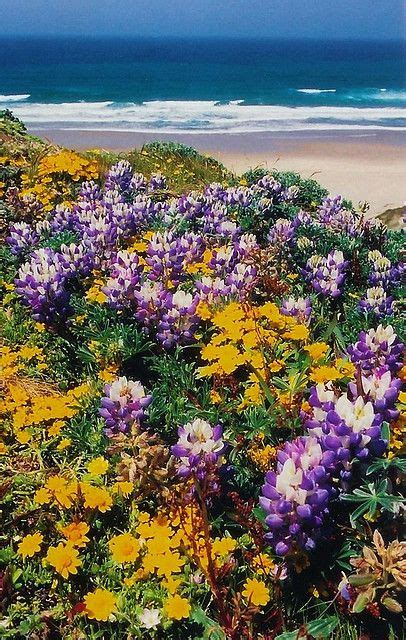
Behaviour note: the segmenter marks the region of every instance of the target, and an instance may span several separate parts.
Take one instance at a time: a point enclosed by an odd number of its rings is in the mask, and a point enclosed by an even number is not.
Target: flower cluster
[[[183,477],[190,477],[193,473],[200,481],[204,478],[208,471],[218,464],[219,460],[225,449],[225,445],[222,439],[222,428],[219,424],[213,427],[207,421],[197,418],[192,422],[188,423],[178,428],[178,441],[172,448],[172,454],[179,459],[181,464],[178,469],[179,475]]]
[[[366,219],[339,196],[331,198],[316,182],[285,173],[267,174],[258,168],[237,179],[214,161],[176,143],[153,143],[106,166],[109,155],[94,150],[83,155],[48,147],[12,152],[0,171],[8,231],[0,259],[1,313],[4,341],[0,362],[4,400],[0,410],[0,460],[5,576],[5,597],[1,625],[6,634],[102,637],[192,637],[203,634],[238,639],[306,633],[317,636],[322,627],[306,613],[320,609],[320,600],[338,604],[327,623],[332,635],[339,624],[354,637],[370,631],[376,615],[382,638],[397,632],[403,550],[395,540],[401,512],[400,481],[404,407],[401,324],[398,314],[402,268],[399,258],[400,235]],[[363,544],[364,556],[350,560],[357,573],[343,577],[337,597],[338,576],[350,553],[357,554]],[[355,614],[364,610],[358,629]]]
[[[260,501],[267,514],[266,523],[271,531],[266,536],[278,554],[284,555],[298,546],[306,550],[313,549],[325,517],[328,513],[328,502],[337,493],[332,481],[335,476],[345,481],[349,479],[353,461],[382,456],[389,443],[382,438],[382,423],[384,419],[391,421],[399,416],[395,408],[402,382],[394,377],[388,363],[378,359],[368,366],[363,358],[357,358],[357,345],[349,349],[354,363],[359,367],[357,382],[350,382],[345,392],[336,391],[331,382],[318,384],[310,390],[309,403],[309,413],[304,420],[308,435],[285,445],[284,449],[279,452],[276,472],[268,472]],[[389,326],[385,331],[400,351],[401,347]],[[372,345],[383,328],[370,334]]]
[[[312,256],[307,262],[305,269],[303,270],[303,274],[316,292],[328,297],[336,298],[342,294],[343,287],[345,280],[345,271],[348,265],[341,251],[334,250],[325,257],[317,255]]]
[[[146,395],[143,387],[141,383],[137,381],[129,380],[125,377],[121,377],[110,384],[105,385],[104,390],[105,394],[101,401],[100,415],[104,418],[106,425],[106,432],[109,437],[118,433],[126,433],[133,429],[139,427],[145,417],[144,409],[151,403],[151,396]]]

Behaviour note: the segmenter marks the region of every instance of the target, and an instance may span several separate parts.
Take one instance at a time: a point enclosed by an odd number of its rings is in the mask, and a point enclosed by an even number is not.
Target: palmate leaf
[[[371,464],[368,468],[366,472],[367,476],[372,475],[377,472],[381,473],[389,469],[393,469],[398,471],[402,473],[406,473],[406,458],[400,458],[396,457],[389,459],[381,459],[377,460]]]
[[[390,512],[395,513],[398,506],[406,502],[402,497],[391,495],[388,488],[388,481],[384,479],[377,485],[374,483],[368,483],[365,487],[361,488],[355,489],[352,494],[343,494],[340,499],[346,502],[358,503],[359,505],[350,515],[351,524],[354,526],[357,519],[363,515],[368,513],[368,517],[373,517],[379,509]]]

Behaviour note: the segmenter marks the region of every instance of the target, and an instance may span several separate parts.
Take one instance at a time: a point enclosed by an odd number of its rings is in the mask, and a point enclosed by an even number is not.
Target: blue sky
[[[399,39],[405,35],[405,16],[401,14],[404,0],[50,0],[0,0],[0,34],[64,35],[68,34],[83,35],[162,36],[196,36],[265,37],[354,38]]]

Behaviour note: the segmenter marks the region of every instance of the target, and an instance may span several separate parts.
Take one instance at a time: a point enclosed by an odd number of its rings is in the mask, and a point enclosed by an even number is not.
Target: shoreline
[[[370,204],[368,216],[375,216],[388,210],[402,207],[406,199],[406,150],[406,131],[344,131],[340,130],[322,131],[232,133],[211,133],[203,132],[170,134],[164,133],[69,129],[42,129],[31,127],[29,132],[60,145],[81,150],[96,148],[119,152],[123,152],[155,140],[181,142],[217,159],[233,172],[240,173],[258,166],[273,169],[296,172],[305,178],[314,177],[334,195],[339,193],[353,201],[354,206],[367,200]]]

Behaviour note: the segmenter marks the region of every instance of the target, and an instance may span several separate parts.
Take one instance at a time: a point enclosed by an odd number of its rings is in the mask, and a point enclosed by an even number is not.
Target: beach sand
[[[146,133],[119,131],[88,131],[68,129],[50,130],[35,130],[31,132],[58,144],[78,149],[102,148],[117,151],[123,151],[136,147],[152,140],[171,140],[193,146],[201,152],[215,157],[231,170],[240,173],[257,166],[273,169],[295,171],[305,178],[314,177],[334,195],[339,193],[352,200],[354,205],[367,200],[370,204],[369,215],[374,216],[388,210],[402,207],[406,199],[406,132],[401,131],[369,132],[308,132],[276,133],[272,132],[223,134],[213,133],[176,134]]]

